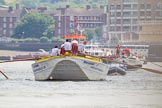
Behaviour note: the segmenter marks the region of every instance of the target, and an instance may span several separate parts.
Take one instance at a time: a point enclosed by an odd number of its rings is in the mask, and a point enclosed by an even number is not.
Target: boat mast
[[[74,16],[74,34],[77,34],[77,20],[78,22],[77,16]]]

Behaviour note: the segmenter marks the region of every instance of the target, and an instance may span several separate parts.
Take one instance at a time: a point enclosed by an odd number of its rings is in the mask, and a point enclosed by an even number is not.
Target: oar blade
[[[153,73],[162,74],[162,71],[157,70],[148,68],[140,68],[142,69]]]

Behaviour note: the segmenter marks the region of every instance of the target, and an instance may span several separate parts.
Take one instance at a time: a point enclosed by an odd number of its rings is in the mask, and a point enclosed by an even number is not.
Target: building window
[[[123,10],[124,9],[126,10],[131,9],[131,5],[129,4],[124,4],[123,6]]]
[[[117,26],[117,31],[121,31],[121,27],[119,26]]]
[[[147,16],[151,16],[151,11],[147,11],[146,14]]]
[[[121,16],[121,12],[117,12],[117,17],[120,17]]]
[[[137,31],[137,26],[133,26],[132,29],[133,31]]]
[[[61,16],[59,16],[58,18],[59,22],[61,20]]]
[[[158,9],[162,10],[162,3],[158,3],[157,5],[157,9]]]
[[[141,11],[140,14],[140,16],[145,16],[145,12],[143,11]]]
[[[13,30],[10,30],[10,35],[14,34],[13,33]]]
[[[137,4],[133,4],[133,9],[138,9],[138,5]]]
[[[145,9],[145,5],[143,4],[141,4],[140,7],[140,9]]]
[[[110,19],[110,24],[115,24],[115,19]]]
[[[58,27],[61,27],[61,23],[59,21],[58,23]]]
[[[115,27],[113,26],[111,26],[110,29],[110,31],[115,31]]]
[[[121,9],[121,5],[117,5],[117,9]]]
[[[121,19],[117,19],[117,23],[116,21],[117,24],[121,24]]]
[[[13,22],[13,20],[11,16],[10,18],[10,22]]]
[[[58,29],[58,34],[62,33],[60,31],[62,30]]]
[[[123,16],[126,17],[131,17],[131,12],[123,12]]]
[[[6,17],[3,17],[3,22],[6,22]]]
[[[133,23],[132,21],[133,24],[137,24],[137,19],[133,19]]]
[[[114,10],[115,8],[115,6],[114,5],[110,5],[110,10]]]
[[[138,12],[133,12],[133,16],[138,16]]]
[[[89,18],[87,15],[86,17],[87,21]]]
[[[110,16],[113,17],[115,16],[115,12],[110,12]]]
[[[6,28],[6,23],[3,23],[3,28]]]
[[[151,9],[151,4],[147,4],[147,9]]]
[[[129,19],[124,19],[123,22],[123,24],[131,24],[131,20]]]
[[[10,28],[13,28],[13,24],[11,22],[9,25]]]
[[[6,29],[4,29],[3,32],[4,35],[6,35]]]
[[[17,19],[16,17],[15,17],[12,18],[15,23]]]
[[[158,11],[157,14],[158,17],[162,17],[162,11]]]
[[[93,26],[93,24],[89,24],[89,27],[92,28]]]
[[[4,21],[3,20],[3,17],[0,17],[0,22]]]
[[[130,27],[128,26],[124,26],[123,29],[123,31],[130,31]]]
[[[123,0],[123,2],[138,2],[138,0]]]

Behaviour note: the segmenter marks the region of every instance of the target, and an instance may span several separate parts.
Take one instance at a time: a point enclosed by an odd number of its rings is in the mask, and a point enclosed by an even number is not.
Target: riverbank
[[[0,50],[0,60],[9,60],[16,59],[27,58],[31,58],[32,56],[35,52],[19,51],[7,50]]]
[[[34,52],[23,51],[19,51],[7,50],[0,50],[0,56],[11,56],[22,55],[26,55]]]

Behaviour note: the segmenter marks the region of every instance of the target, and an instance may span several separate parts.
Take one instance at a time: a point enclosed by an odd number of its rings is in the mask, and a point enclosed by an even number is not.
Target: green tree
[[[5,1],[4,0],[0,0],[0,5],[4,5],[5,3]]]
[[[21,0],[21,5],[22,3],[25,7],[36,8],[39,2],[38,0]]]
[[[48,37],[41,37],[40,40],[40,42],[49,42],[49,41]]]
[[[95,32],[97,37],[101,37],[102,35],[102,27],[97,27],[96,29],[95,27]]]
[[[113,36],[111,39],[110,43],[115,45],[119,43],[119,40],[117,36]]]
[[[30,38],[28,37],[34,38],[38,38],[42,37],[44,32],[48,31],[48,28],[53,25],[54,25],[54,21],[53,21],[52,17],[42,14],[36,13],[38,14],[26,14],[18,23],[14,31],[13,36],[15,38]]]
[[[96,34],[94,30],[95,29],[86,29],[83,33],[87,38],[87,40],[90,40],[94,38],[92,37],[96,35]]]
[[[48,37],[50,40],[54,35],[54,25],[52,25],[48,26],[48,28],[44,33],[43,31],[43,36]]]

